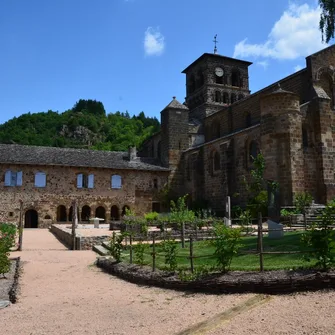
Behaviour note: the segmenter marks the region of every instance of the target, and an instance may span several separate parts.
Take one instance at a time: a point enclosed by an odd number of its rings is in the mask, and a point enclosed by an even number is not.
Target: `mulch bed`
[[[320,272],[316,270],[302,270],[288,271],[282,270],[276,271],[254,272],[233,271],[225,274],[219,273],[210,274],[199,279],[187,281],[180,279],[177,274],[158,270],[153,273],[150,267],[144,267],[122,263],[117,263],[111,258],[101,257],[97,259],[96,265],[109,273],[133,283],[186,291],[192,291],[208,293],[242,293],[251,292],[255,293],[278,294],[290,293],[300,291],[313,291],[323,289],[335,288],[335,271],[324,272]]]
[[[17,301],[17,297],[19,289],[18,283],[19,285],[20,267],[20,257],[18,257],[11,260],[11,264],[10,271],[6,273],[4,278],[1,274],[0,277],[0,300],[8,300],[12,303],[15,303]]]

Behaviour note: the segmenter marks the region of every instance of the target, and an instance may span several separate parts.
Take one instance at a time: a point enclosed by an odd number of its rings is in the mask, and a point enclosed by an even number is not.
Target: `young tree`
[[[334,38],[335,26],[335,0],[319,0],[319,4],[320,6],[322,11],[320,16],[319,27],[321,31],[322,35],[322,41],[329,42],[331,38]]]

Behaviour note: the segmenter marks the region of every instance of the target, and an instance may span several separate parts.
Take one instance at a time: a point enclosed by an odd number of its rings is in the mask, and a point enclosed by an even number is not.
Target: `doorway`
[[[27,211],[26,210],[25,217],[25,221],[24,228],[38,228],[38,214],[36,210],[32,209],[31,209]]]

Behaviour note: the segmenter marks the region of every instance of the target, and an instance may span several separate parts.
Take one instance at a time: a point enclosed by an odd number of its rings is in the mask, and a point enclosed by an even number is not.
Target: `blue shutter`
[[[16,186],[22,186],[22,182],[23,176],[22,171],[20,171],[18,172],[17,173]]]
[[[89,176],[88,174],[88,188],[94,188],[94,174],[90,174]]]
[[[35,187],[45,187],[46,185],[46,174],[42,172],[39,172],[35,174]]]
[[[112,178],[112,188],[120,189],[122,184],[121,180],[121,176],[117,175],[113,175]]]
[[[5,184],[3,185],[7,186],[11,186],[11,171],[6,171],[5,174]]]
[[[83,186],[83,174],[78,174],[77,177],[77,188],[82,188]]]

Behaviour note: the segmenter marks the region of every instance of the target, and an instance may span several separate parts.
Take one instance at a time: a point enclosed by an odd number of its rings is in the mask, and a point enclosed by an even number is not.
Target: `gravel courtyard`
[[[47,230],[25,230],[23,242],[24,251],[20,253],[23,266],[23,273],[20,280],[21,290],[18,303],[0,311],[1,334],[11,335],[96,334],[102,335],[107,334],[218,334],[334,334],[335,324],[335,292],[303,293],[285,296],[266,297],[260,304],[245,308],[243,304],[258,298],[254,294],[237,295],[219,295],[191,294],[155,288],[143,287],[128,283],[104,273],[92,265],[97,256],[91,251],[69,251]],[[205,328],[198,324],[207,320]]]

